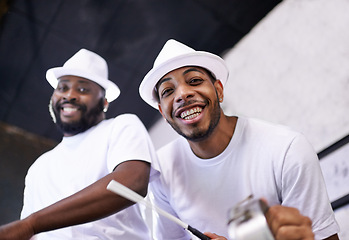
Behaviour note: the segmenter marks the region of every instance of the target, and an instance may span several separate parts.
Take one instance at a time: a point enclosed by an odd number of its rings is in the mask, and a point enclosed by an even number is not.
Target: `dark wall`
[[[52,148],[56,145],[56,142],[44,138],[27,132],[16,127],[0,122],[0,200],[0,224],[6,223],[14,220],[19,219],[21,208],[22,210],[24,182],[26,173],[29,167],[35,160],[38,156]]]
[[[0,114],[0,121],[16,126],[41,136],[59,141],[60,135],[51,120],[47,110],[47,106],[53,90],[46,80],[45,75],[47,69],[61,65],[81,48],[92,50],[104,57],[109,64],[109,78],[117,84],[121,91],[120,97],[111,104],[107,113],[107,118],[124,113],[136,113],[148,129],[161,117],[158,111],[147,105],[140,97],[138,91],[139,84],[145,75],[151,68],[154,60],[166,40],[174,38],[198,50],[209,51],[216,54],[221,54],[226,50],[231,48],[253,28],[280,0],[168,0],[127,1],[115,0],[57,0],[53,1],[41,0],[14,0],[8,1],[0,0],[0,4],[7,3],[0,8]]]

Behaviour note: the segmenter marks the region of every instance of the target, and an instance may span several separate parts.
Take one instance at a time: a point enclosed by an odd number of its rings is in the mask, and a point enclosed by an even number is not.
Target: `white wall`
[[[230,69],[230,78],[225,90],[224,107],[228,113],[253,116],[288,125],[297,129],[305,134],[313,144],[317,152],[349,133],[349,115],[346,110],[349,104],[349,1],[345,0],[290,0],[282,3],[273,11],[244,39],[233,49],[227,53],[225,57]]]
[[[225,95],[223,105],[225,112],[230,115],[241,115],[255,117],[290,126],[299,131],[304,133],[318,152],[345,136],[349,134],[349,0],[284,0],[269,14],[243,39],[233,48],[224,55],[230,70],[230,76],[225,88]],[[340,149],[338,154],[329,161],[322,163],[326,183],[329,189],[330,198],[334,200],[340,195],[349,193],[349,185],[342,183],[349,178],[349,156],[344,153],[345,149]],[[176,135],[164,120],[160,120],[149,132],[157,149]],[[349,207],[336,211],[337,219],[342,227],[341,239],[349,239],[348,227],[349,217]],[[338,167],[348,171],[342,171],[342,175],[336,173]]]

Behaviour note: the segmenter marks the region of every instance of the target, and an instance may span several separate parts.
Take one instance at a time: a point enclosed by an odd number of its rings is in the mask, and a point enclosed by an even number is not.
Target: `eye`
[[[171,88],[165,88],[161,91],[160,96],[163,98],[169,96],[171,93],[172,95],[173,89]]]
[[[62,92],[69,90],[67,89],[69,88],[65,85],[58,85],[56,89],[57,91]]]
[[[189,80],[189,84],[194,85],[198,85],[202,83],[203,81],[203,79],[201,78],[200,78],[197,77],[193,78]]]
[[[84,87],[80,87],[79,89],[78,87],[78,91],[82,93],[88,93],[89,91],[89,89]]]

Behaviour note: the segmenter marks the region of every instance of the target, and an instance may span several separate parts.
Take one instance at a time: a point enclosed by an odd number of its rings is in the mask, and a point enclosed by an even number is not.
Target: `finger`
[[[298,225],[303,224],[304,219],[305,217],[301,215],[299,211],[295,208],[288,207],[277,205],[276,205],[269,208],[265,215],[267,220],[267,222],[273,233],[282,226],[285,225]]]
[[[304,225],[298,226],[290,225],[286,225],[281,227],[280,227],[274,236],[275,238],[275,240],[308,240],[306,239],[313,240],[314,238],[314,234],[312,231],[311,227]]]
[[[227,240],[225,237],[217,235],[217,234],[209,232],[204,232],[204,234],[214,240]]]
[[[272,206],[266,214],[267,221],[270,228],[273,234],[276,239],[308,239],[308,238],[312,239],[314,238],[312,230],[312,223],[310,218],[301,215],[299,211],[295,208],[288,207],[282,206]]]

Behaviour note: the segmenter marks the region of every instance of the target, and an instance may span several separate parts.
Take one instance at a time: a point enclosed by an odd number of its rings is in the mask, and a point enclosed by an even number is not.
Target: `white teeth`
[[[194,118],[201,114],[202,108],[198,107],[194,107],[196,108],[193,108],[189,110],[185,111],[181,113],[181,118],[187,120],[193,119]]]
[[[63,111],[68,112],[74,112],[78,110],[75,108],[65,107],[64,106]]]
[[[189,120],[194,118],[198,116],[199,114],[200,116],[200,113],[196,113],[192,115],[190,115],[188,116],[183,119]]]

